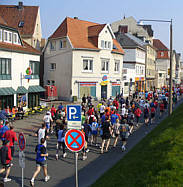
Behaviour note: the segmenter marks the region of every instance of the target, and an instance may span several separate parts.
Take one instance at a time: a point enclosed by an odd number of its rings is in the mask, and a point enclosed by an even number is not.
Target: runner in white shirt
[[[47,132],[49,132],[51,122],[53,122],[50,112],[47,112],[43,119],[44,123],[46,124]]]
[[[103,102],[102,105],[100,107],[100,117],[102,117],[102,116],[105,112],[105,106]]]
[[[38,144],[41,144],[41,139],[44,138],[45,139],[44,146],[46,147],[47,146],[46,139],[47,137],[46,124],[42,124],[42,128],[40,128],[37,132],[38,140]]]
[[[122,107],[122,112],[121,113],[122,117],[124,117],[126,113],[126,109],[124,104]]]

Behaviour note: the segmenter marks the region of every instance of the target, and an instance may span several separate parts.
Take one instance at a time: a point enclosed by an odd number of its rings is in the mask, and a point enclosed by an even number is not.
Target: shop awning
[[[3,88],[0,88],[0,96],[11,95],[17,94],[16,93],[16,91],[11,87],[7,87]]]
[[[28,91],[28,93],[33,93],[40,92],[44,92],[45,90],[43,87],[39,86],[29,86]]]
[[[16,94],[24,94],[28,93],[28,91],[24,86],[20,86],[18,87],[16,92],[18,93]]]

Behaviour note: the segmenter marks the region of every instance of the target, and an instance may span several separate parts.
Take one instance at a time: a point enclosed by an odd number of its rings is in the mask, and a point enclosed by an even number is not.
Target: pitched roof
[[[54,39],[68,36],[73,46],[73,48],[79,48],[94,49],[99,50],[98,45],[98,36],[99,34],[106,25],[107,24],[100,24],[82,20],[66,17],[65,19],[52,35],[48,38],[50,39]],[[120,54],[123,51],[120,45],[119,45],[117,50]]]
[[[4,19],[0,16],[0,24],[4,25],[8,25],[7,24]]]
[[[23,8],[22,9],[18,9],[18,6],[14,5],[0,5],[0,14],[1,16],[7,24],[8,25],[11,27],[16,28],[18,29],[21,35],[31,35],[34,33],[36,21],[37,16],[39,7],[37,6],[23,6]],[[23,27],[20,27],[18,26],[20,22],[21,21],[25,22],[24,23]]]
[[[23,46],[21,45],[12,44],[3,42],[0,42],[0,50],[12,51],[16,52],[25,53],[37,55],[41,55],[40,51],[37,50],[28,44],[24,41],[23,42]]]
[[[147,45],[147,44],[136,37],[128,33],[118,33],[120,34],[116,34],[117,39],[121,45],[121,46],[125,48],[126,47],[131,47],[135,48],[139,47],[145,50],[145,45]]]
[[[168,51],[169,49],[158,39],[153,39],[153,46],[159,50],[164,50]]]

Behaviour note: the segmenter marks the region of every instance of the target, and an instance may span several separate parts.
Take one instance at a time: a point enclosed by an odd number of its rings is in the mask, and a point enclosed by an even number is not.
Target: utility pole
[[[172,103],[173,105],[172,100],[172,57],[173,53],[172,48],[172,37],[173,39],[172,32],[172,20],[171,18],[170,27],[170,69],[169,84],[169,115],[171,115],[172,111]]]

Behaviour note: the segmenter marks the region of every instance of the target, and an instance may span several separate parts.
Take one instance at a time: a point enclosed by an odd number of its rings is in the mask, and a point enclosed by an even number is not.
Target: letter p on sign
[[[76,115],[77,111],[75,107],[69,107],[69,112],[68,110],[69,114],[69,118],[70,120],[73,119],[73,116]]]

